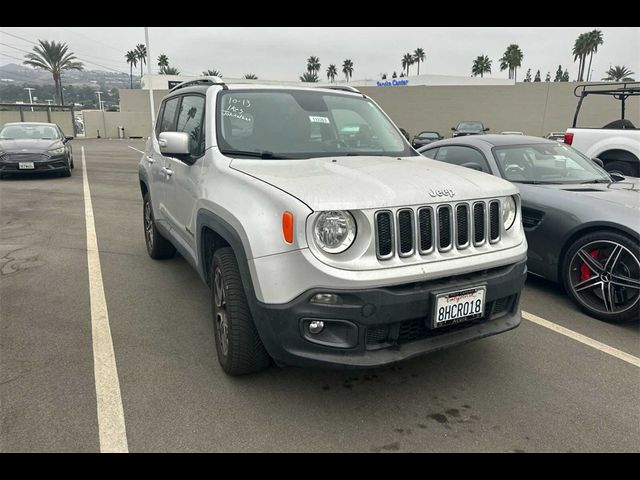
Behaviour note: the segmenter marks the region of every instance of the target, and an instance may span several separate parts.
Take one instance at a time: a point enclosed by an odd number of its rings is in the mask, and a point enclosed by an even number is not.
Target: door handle
[[[152,157],[146,156],[145,155],[145,159],[149,164],[153,164],[155,161]]]
[[[169,168],[165,167],[162,167],[161,171],[168,176],[169,176],[173,175],[174,171]]]

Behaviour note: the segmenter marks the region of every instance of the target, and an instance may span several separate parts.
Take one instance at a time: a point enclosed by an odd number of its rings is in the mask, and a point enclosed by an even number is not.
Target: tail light
[[[572,145],[574,134],[572,133],[565,133],[564,136],[564,143],[570,145]]]

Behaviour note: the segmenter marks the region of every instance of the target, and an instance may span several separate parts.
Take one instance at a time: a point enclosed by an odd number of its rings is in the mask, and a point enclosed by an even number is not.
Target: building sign
[[[168,81],[168,89],[172,89],[173,88],[181,83],[183,83],[183,81]]]
[[[390,86],[404,86],[408,85],[409,81],[410,80],[402,79],[394,79],[391,81],[386,80],[382,81],[377,81],[377,86],[383,87]]]

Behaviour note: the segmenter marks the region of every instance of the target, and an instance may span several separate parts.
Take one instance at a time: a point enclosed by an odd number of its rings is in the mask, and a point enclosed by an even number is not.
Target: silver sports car
[[[501,177],[516,184],[521,192],[523,222],[528,242],[528,271],[563,285],[568,294],[581,309],[599,319],[610,322],[638,320],[640,316],[640,187],[638,180],[611,176],[598,165],[598,160],[589,159],[571,147],[552,140],[520,135],[483,135],[460,137],[438,141],[417,150],[426,157],[478,170]]]

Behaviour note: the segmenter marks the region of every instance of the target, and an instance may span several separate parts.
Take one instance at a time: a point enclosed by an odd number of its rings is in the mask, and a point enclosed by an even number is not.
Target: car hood
[[[63,145],[60,139],[17,139],[13,140],[0,140],[0,150],[13,153],[41,153],[44,151]]]
[[[607,184],[603,183],[581,184],[563,184],[555,185],[551,184],[541,185],[524,185],[520,184],[519,187],[523,192],[529,188],[542,189],[549,191],[553,191],[562,196],[567,195],[575,195],[585,197],[590,202],[594,200],[602,202],[607,202],[616,205],[640,210],[640,179],[625,179],[627,180]]]
[[[347,157],[326,157],[301,160],[274,160],[232,159],[231,168],[252,176],[277,187],[301,200],[314,210],[382,208],[494,197],[516,194],[519,190],[511,183],[493,176],[466,168],[435,161],[421,156],[406,157],[364,156]],[[442,195],[443,190],[451,190],[454,196]]]

